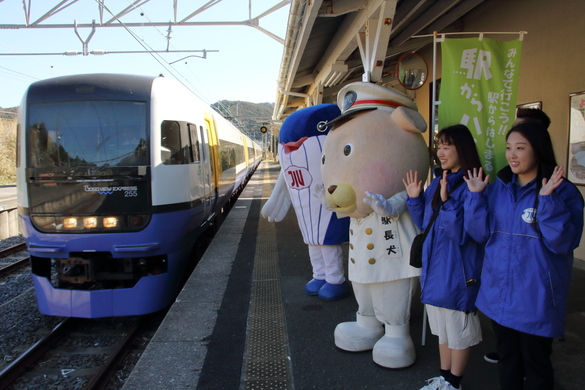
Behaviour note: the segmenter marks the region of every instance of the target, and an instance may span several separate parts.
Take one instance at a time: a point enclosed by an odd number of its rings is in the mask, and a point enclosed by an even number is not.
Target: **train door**
[[[208,137],[210,153],[210,158],[211,164],[213,171],[213,184],[216,192],[219,188],[220,184],[220,177],[222,174],[221,167],[219,163],[220,159],[218,153],[219,141],[217,135],[213,118],[209,113],[205,113],[204,118]]]
[[[249,168],[250,162],[249,149],[247,141],[247,138],[243,136],[241,136],[243,145],[244,147],[244,152],[245,166]]]
[[[216,202],[220,202],[220,185],[222,185],[222,168],[220,164],[219,147],[219,140],[218,138],[214,120],[211,114],[206,112],[204,115],[204,120],[206,131],[210,161],[210,166],[212,170],[212,180],[213,210],[217,208]]]
[[[204,195],[202,197],[204,209],[204,215],[211,216],[214,198],[213,195],[213,180],[214,174],[211,150],[207,133],[201,125],[199,128],[200,138],[201,142],[199,144],[201,157],[202,179],[202,187]],[[196,130],[196,128],[192,130]]]

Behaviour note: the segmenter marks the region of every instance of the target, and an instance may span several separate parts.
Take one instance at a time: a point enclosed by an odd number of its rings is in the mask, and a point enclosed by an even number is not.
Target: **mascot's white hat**
[[[337,102],[342,114],[325,125],[330,126],[339,120],[354,115],[359,112],[379,109],[392,111],[398,107],[403,106],[418,111],[416,104],[407,96],[398,92],[373,83],[363,82],[356,82],[344,86],[338,93]]]

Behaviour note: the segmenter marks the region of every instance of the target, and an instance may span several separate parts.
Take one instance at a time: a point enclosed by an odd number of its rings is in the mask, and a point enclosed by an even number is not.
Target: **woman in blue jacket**
[[[426,306],[431,332],[439,337],[440,365],[440,376],[427,380],[428,384],[420,390],[442,389],[440,390],[458,389],[470,354],[470,347],[481,341],[481,331],[475,305],[476,296],[478,291],[483,254],[483,246],[474,241],[464,230],[463,217],[463,203],[468,192],[463,179],[463,173],[482,167],[472,135],[467,127],[462,124],[443,128],[437,135],[436,141],[437,147],[436,155],[441,165],[441,171],[424,192],[417,172],[409,172],[404,183],[408,193],[407,206],[414,222],[423,231],[429,224],[436,209],[438,214],[430,229],[423,246],[423,265],[420,279],[422,295],[421,300]]]
[[[583,228],[583,199],[577,188],[563,177],[564,169],[557,165],[549,133],[542,124],[535,122],[524,122],[513,127],[506,136],[506,157],[509,165],[498,173],[498,180],[488,186],[480,171],[469,172],[468,187],[470,191],[465,203],[465,229],[477,242],[486,242],[482,282],[476,303],[477,307],[491,319],[497,343],[501,389],[554,389],[554,373],[550,358],[553,338],[563,335],[568,291],[573,261],[573,250],[578,247]]]

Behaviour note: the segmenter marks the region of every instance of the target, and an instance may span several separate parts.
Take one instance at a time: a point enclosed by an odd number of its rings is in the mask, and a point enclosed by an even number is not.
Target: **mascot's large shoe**
[[[373,348],[373,361],[378,365],[389,368],[403,368],[411,366],[415,361],[416,355],[414,345],[409,330],[409,324],[398,326],[393,326],[385,324],[385,335],[377,341]]]
[[[326,280],[316,279],[312,279],[312,280],[308,282],[305,286],[305,292],[309,295],[318,295],[320,289],[326,284]]]
[[[349,296],[350,291],[349,282],[345,281],[339,284],[324,283],[322,287],[318,290],[318,297],[324,300],[336,300],[344,298]]]
[[[375,316],[363,316],[356,312],[356,322],[344,322],[337,325],[334,332],[335,345],[340,349],[352,352],[358,352],[371,350],[377,342],[384,334],[384,330],[380,321],[377,320]]]

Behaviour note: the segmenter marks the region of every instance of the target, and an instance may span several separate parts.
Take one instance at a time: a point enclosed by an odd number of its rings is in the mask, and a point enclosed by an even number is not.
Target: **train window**
[[[244,152],[242,146],[232,142],[224,140],[222,140],[219,147],[221,159],[221,168],[223,172],[229,169],[234,167],[239,164],[245,162]]]
[[[31,168],[64,167],[95,167],[148,165],[149,159],[147,136],[147,105],[143,102],[111,101],[70,101],[68,102],[50,102],[29,105],[25,141],[26,139],[29,160]]]
[[[200,150],[199,139],[197,133],[197,129],[196,125],[192,124],[188,124],[190,140],[190,146],[192,158],[192,161],[196,163],[200,162]]]
[[[180,162],[183,164],[188,164],[193,162],[191,147],[189,131],[189,125],[185,122],[180,122],[180,128],[181,150],[181,158]]]
[[[181,164],[181,145],[180,126],[178,122],[170,121],[163,121],[161,125],[161,159],[164,165]]]

